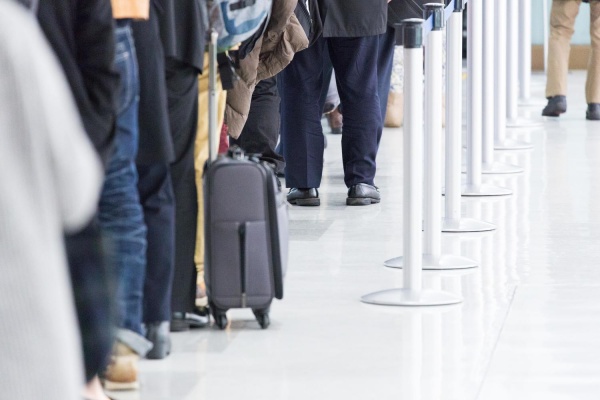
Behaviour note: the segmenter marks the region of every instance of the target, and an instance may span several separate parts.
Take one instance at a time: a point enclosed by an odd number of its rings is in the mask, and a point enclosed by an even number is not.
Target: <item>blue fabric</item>
[[[139,84],[135,49],[130,27],[126,25],[116,28],[116,46],[115,67],[121,78],[114,152],[109,160],[100,200],[98,220],[102,231],[110,247],[110,256],[115,269],[118,315],[117,326],[134,332],[141,335],[143,289],[146,265],[146,229],[137,189],[138,176],[134,161],[137,153],[138,143],[138,125],[137,120],[139,95]]]
[[[320,121],[322,110],[321,92],[324,84],[324,51],[328,48],[330,59],[336,74],[337,85],[343,107],[344,121],[342,140],[342,150],[345,182],[348,187],[360,183],[374,184],[376,169],[376,156],[383,126],[379,94],[378,71],[379,35],[353,38],[320,38],[308,49],[296,54],[293,61],[281,74],[281,145],[286,164],[286,183],[288,187],[309,188],[320,188],[323,165],[324,140]]]

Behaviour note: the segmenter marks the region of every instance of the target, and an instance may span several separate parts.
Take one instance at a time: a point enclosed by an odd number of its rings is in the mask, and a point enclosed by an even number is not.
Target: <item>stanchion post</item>
[[[442,231],[447,232],[479,232],[495,230],[495,225],[474,219],[462,217],[461,202],[462,127],[463,115],[463,92],[462,81],[463,69],[462,65],[463,43],[463,13],[465,4],[465,0],[455,0],[452,14],[449,19],[447,28],[446,73],[447,84],[446,91],[446,125],[445,190],[445,214]]]
[[[424,169],[424,188],[423,219],[424,225],[423,258],[422,269],[429,270],[464,269],[477,267],[477,262],[460,256],[441,254],[441,232],[442,228],[441,203],[442,199],[440,184],[441,180],[442,138],[442,132],[443,128],[441,111],[443,107],[442,101],[443,56],[443,30],[445,26],[445,20],[444,5],[439,3],[429,3],[424,5],[424,15],[426,20],[431,20],[432,29],[425,40],[425,116],[424,124],[425,130]],[[404,262],[404,257],[398,257],[384,262],[385,266],[393,268],[403,268]]]
[[[507,23],[507,55],[506,59],[507,65],[507,95],[506,100],[507,120],[507,127],[514,128],[535,128],[543,125],[541,120],[536,121],[532,120],[519,118],[518,114],[519,94],[519,65],[520,45],[520,28],[521,22],[519,18],[520,10],[519,0],[505,0],[508,6]],[[495,148],[499,150],[515,150],[532,148],[533,146],[529,143],[517,141],[507,141],[502,143],[496,142]],[[529,47],[531,44],[531,39],[529,39]],[[530,85],[529,80],[526,84]]]
[[[520,0],[519,9],[520,13],[519,18],[519,31],[520,35],[519,44],[519,64],[520,68],[519,79],[519,99],[522,101],[529,101],[531,97],[531,69],[532,65],[531,52],[531,46],[532,42],[531,37],[531,0]]]
[[[379,305],[410,306],[421,306],[446,305],[459,303],[463,300],[456,295],[442,291],[424,290],[422,286],[422,237],[421,233],[422,219],[423,175],[423,34],[423,19],[410,19],[404,21],[402,25],[403,33],[405,69],[404,86],[406,99],[404,107],[405,114],[404,131],[404,170],[403,207],[404,227],[403,244],[406,264],[403,270],[404,278],[404,288],[387,290],[363,296],[361,300],[366,303]]]
[[[468,4],[467,53],[467,129],[467,147],[466,176],[467,180],[462,192],[462,196],[493,196],[508,195],[513,193],[508,189],[482,184],[482,117],[483,109],[482,105],[483,69],[483,0],[470,0]]]
[[[503,137],[499,142],[503,144],[505,140],[506,120],[505,116],[506,104],[506,89],[505,85],[506,79],[506,67],[504,62],[506,55],[506,11],[500,18],[497,14],[499,7],[501,12],[506,9],[506,1],[484,0],[483,24],[484,28],[483,42],[483,160],[482,173],[487,174],[510,174],[523,172],[522,168],[513,165],[501,163],[494,161],[494,151],[496,138]]]

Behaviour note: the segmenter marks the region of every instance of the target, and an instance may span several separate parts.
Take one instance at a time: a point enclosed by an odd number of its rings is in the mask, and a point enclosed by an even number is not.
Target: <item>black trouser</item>
[[[144,214],[144,220],[147,227],[147,257],[146,276],[144,284],[144,311],[143,322],[149,323],[169,321],[171,317],[171,295],[173,278],[175,238],[175,205],[169,167],[165,162],[148,165],[137,165],[139,178],[138,185],[138,190]]]
[[[262,154],[261,159],[275,165],[277,172],[283,172],[285,165],[284,158],[275,151],[279,136],[280,124],[280,99],[277,87],[277,79],[275,75],[274,77],[262,80],[257,85],[253,93],[248,118],[240,136],[238,139],[230,139],[230,144],[239,146],[248,153]]]
[[[192,312],[195,306],[196,280],[197,273],[194,260],[197,229],[197,217],[198,209],[194,162],[194,149],[198,118],[198,69],[172,59],[167,59],[166,70],[170,126],[173,139],[175,154],[175,160],[171,165],[171,174],[175,199],[175,264],[171,310],[179,312]]]
[[[378,64],[377,68],[378,78],[378,91],[380,102],[382,121],[385,121],[389,92],[390,90],[394,51],[396,43],[395,32],[394,28],[388,27],[387,31],[383,34],[379,35],[378,52]],[[328,52],[324,53],[324,85],[321,92],[320,103],[324,104],[329,88],[327,84],[330,80],[332,75],[332,67]]]
[[[320,186],[322,176],[324,140],[320,121],[323,107],[320,100],[321,91],[323,86],[323,53],[328,49],[332,64],[335,70],[340,98],[344,108],[344,127],[342,139],[342,151],[345,182],[348,187],[360,183],[374,184],[376,165],[375,161],[380,137],[383,128],[378,91],[378,69],[379,36],[354,38],[321,38],[307,50],[297,53],[289,66],[280,73],[281,83],[281,139],[284,158],[286,162],[286,183],[288,187],[313,188]]]
[[[103,247],[100,231],[95,221],[79,232],[65,237],[67,255],[76,309],[82,341],[86,380],[90,380],[104,369],[108,362],[114,338],[115,312],[113,277],[108,273],[111,269],[106,263],[105,251]]]

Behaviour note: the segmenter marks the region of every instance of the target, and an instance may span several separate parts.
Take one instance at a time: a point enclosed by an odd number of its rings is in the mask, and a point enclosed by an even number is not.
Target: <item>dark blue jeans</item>
[[[102,231],[111,247],[111,257],[115,268],[118,314],[117,326],[141,335],[143,292],[146,264],[146,228],[137,188],[138,177],[135,162],[138,146],[138,108],[139,84],[137,62],[131,28],[126,24],[118,24],[116,31],[116,48],[115,67],[121,76],[121,81],[116,128],[115,148],[107,167],[106,176],[100,199],[99,220]]]
[[[320,100],[322,88],[324,84],[324,52],[328,51],[336,76],[338,89],[343,107],[344,125],[342,140],[342,151],[345,183],[348,187],[360,183],[374,184],[378,146],[383,127],[379,96],[378,68],[379,36],[352,38],[320,38],[309,48],[296,54],[290,65],[281,72],[281,145],[286,165],[285,174],[287,187],[315,188],[320,186],[322,176],[324,140],[320,121],[323,105]]]

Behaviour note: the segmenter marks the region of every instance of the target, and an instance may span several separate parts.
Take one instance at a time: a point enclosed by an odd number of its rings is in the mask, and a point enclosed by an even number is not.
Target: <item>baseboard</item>
[[[572,45],[571,48],[569,64],[569,69],[575,70],[580,69],[587,69],[590,50],[590,46],[584,45]],[[534,45],[532,48],[532,70],[544,70],[544,53],[542,45]]]

